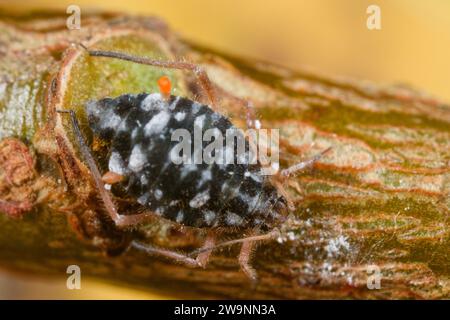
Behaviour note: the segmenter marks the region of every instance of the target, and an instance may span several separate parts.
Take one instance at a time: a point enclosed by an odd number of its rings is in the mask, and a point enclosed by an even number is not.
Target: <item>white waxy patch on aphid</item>
[[[149,136],[156,133],[160,133],[166,126],[170,119],[170,114],[166,111],[164,110],[153,116],[151,120],[145,125],[144,130],[146,135]]]
[[[196,117],[196,118],[194,122],[194,126],[195,126],[201,129],[203,128],[205,119],[207,117],[204,115],[203,115]]]
[[[261,183],[262,181],[262,176],[254,173],[252,172],[251,171],[249,175],[250,177],[250,178],[256,182]]]
[[[248,171],[246,171],[244,174],[245,177],[248,177],[252,174]]]
[[[235,159],[234,158],[234,147],[232,146],[226,146],[225,151],[225,156],[224,163],[229,164],[233,164]]]
[[[208,210],[204,212],[204,216],[205,222],[209,225],[211,225],[214,221],[216,217],[216,216],[215,212],[211,211],[212,210]]]
[[[142,102],[140,106],[142,110],[147,111],[158,110],[162,110],[166,107],[166,103],[159,93],[152,93],[154,94],[149,94]]]
[[[172,200],[169,204],[169,206],[173,207],[174,206],[176,205],[181,201],[177,200]]]
[[[169,110],[174,110],[176,107],[180,99],[180,98],[178,95],[174,100],[169,106]]]
[[[101,123],[101,128],[104,129],[116,129],[121,123],[122,119],[116,114],[112,111],[108,111],[106,116],[104,117],[102,122]]]
[[[186,115],[186,113],[184,112],[177,112],[174,117],[176,121],[177,120],[179,122],[180,122],[185,119]]]
[[[207,190],[197,194],[194,198],[190,200],[189,205],[190,207],[195,208],[199,208],[205,204],[206,204],[209,199],[210,199],[210,195],[209,190]]]
[[[276,171],[274,172],[278,172],[279,168],[279,163],[277,162],[273,162],[271,165],[272,169]]]
[[[128,168],[134,172],[138,172],[142,170],[145,165],[147,161],[146,155],[140,144],[138,144],[133,147],[129,160]]]
[[[181,169],[180,175],[180,179],[184,179],[188,174],[197,170],[197,165],[192,163],[190,164],[183,164],[182,168]]]
[[[121,121],[119,125],[118,126],[117,128],[116,126],[116,130],[119,132],[123,131],[127,132],[131,129],[127,126],[127,121]]]
[[[247,152],[243,152],[238,154],[238,164],[249,164],[250,160],[250,154]]]
[[[134,128],[131,135],[132,139],[135,139],[139,130],[139,128],[135,128],[135,130]]]
[[[200,111],[201,106],[202,105],[196,102],[194,102],[191,107],[191,110],[192,114],[195,114]]]
[[[184,212],[181,210],[180,210],[177,215],[176,220],[177,223],[179,223],[183,221],[184,219]]]
[[[154,193],[155,198],[156,200],[160,200],[162,198],[163,194],[163,193],[160,189],[156,189]]]
[[[227,212],[226,217],[226,223],[229,225],[238,225],[242,224],[243,220],[240,216],[232,212]]]
[[[239,190],[238,195],[239,197],[244,203],[248,204],[249,209],[253,210],[252,209],[256,206],[259,199],[259,194],[256,195],[252,197],[248,195],[245,191],[246,190]]]
[[[144,174],[142,175],[141,176],[140,181],[142,185],[147,185],[148,183],[148,177]]]
[[[111,190],[111,185],[109,184],[104,184],[104,188],[107,190]]]
[[[206,169],[208,170],[203,170],[202,173],[201,178],[198,183],[197,186],[199,188],[204,184],[209,181],[212,180],[212,173],[210,169]]]
[[[108,167],[109,171],[122,175],[126,174],[127,172],[124,162],[122,158],[118,152],[112,152],[110,157],[109,160]]]
[[[228,181],[226,181],[222,184],[221,191],[222,192],[224,192],[229,190],[230,188]]]
[[[87,115],[92,116],[98,117],[101,116],[101,108],[98,102],[93,100],[89,101],[88,101],[85,108]]]
[[[215,112],[211,114],[211,118],[212,122],[216,122],[220,120],[221,119],[221,115],[216,112]]]
[[[259,120],[255,120],[255,128],[257,129],[261,129],[261,122]]]
[[[148,199],[149,197],[149,193],[147,192],[145,193],[138,198],[137,201],[139,204],[143,205],[147,204]]]

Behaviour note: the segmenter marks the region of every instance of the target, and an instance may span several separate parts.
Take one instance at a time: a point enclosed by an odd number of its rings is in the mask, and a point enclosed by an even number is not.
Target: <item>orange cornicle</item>
[[[161,95],[166,99],[170,97],[171,89],[171,83],[170,79],[166,76],[163,76],[158,79],[158,84],[160,91]]]

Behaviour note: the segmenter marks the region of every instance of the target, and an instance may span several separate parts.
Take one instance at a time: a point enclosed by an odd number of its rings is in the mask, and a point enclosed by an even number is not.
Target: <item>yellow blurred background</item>
[[[101,9],[139,14],[153,14],[162,17],[182,35],[201,44],[239,55],[264,59],[295,68],[305,66],[321,72],[363,78],[386,84],[397,83],[408,83],[450,101],[449,79],[450,67],[450,0],[444,0],[281,0],[129,0],[125,1],[103,0],[29,0],[14,2],[14,7],[25,10],[49,8],[65,10],[69,4],[77,4],[82,10]],[[366,10],[371,3],[381,7],[381,30],[368,30],[366,26],[367,15]],[[0,4],[10,2],[10,0],[0,0]]]
[[[293,0],[130,0],[124,1],[102,0],[45,0],[23,1],[13,4],[9,1],[0,0],[0,4],[20,10],[43,9],[48,8],[60,10],[64,13],[68,4],[77,4],[82,10],[99,9],[132,13],[157,15],[165,19],[178,33],[195,42],[233,54],[262,59],[295,68],[307,67],[324,74],[349,76],[371,80],[382,84],[407,83],[450,102],[450,0],[442,0]],[[58,283],[43,281],[35,283],[30,280],[16,285],[10,283],[11,276],[0,276],[0,298],[15,297],[38,298],[45,294],[45,298],[145,298],[164,297],[133,290],[114,290],[113,286],[92,283],[79,294],[66,290]],[[381,7],[381,30],[368,30],[366,23],[368,16],[366,9],[371,3]],[[7,286],[16,289],[12,295],[4,291]]]

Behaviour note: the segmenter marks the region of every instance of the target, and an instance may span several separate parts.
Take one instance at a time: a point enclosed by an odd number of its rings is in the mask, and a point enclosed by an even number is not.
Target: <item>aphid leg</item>
[[[246,121],[247,129],[259,129],[260,127],[260,123],[256,118],[254,107],[252,103],[253,102],[251,102],[247,100],[242,100],[242,104],[244,104],[246,108]]]
[[[273,182],[279,192],[283,197],[286,200],[288,209],[292,212],[293,211],[295,210],[295,206],[291,198],[287,192],[284,186],[280,181],[274,180]]]
[[[241,250],[238,259],[241,268],[246,275],[254,282],[257,280],[256,272],[250,264],[251,257],[254,247],[255,242],[271,240],[276,239],[280,234],[279,229],[275,229],[270,232],[260,235],[254,235],[243,238],[237,239],[232,240],[223,242],[216,245],[208,246],[210,247],[205,246],[190,253],[189,256],[193,256],[197,255],[197,257],[201,254],[205,252],[210,252],[217,248],[228,246],[240,243],[242,243]]]
[[[142,64],[149,65],[162,68],[173,69],[185,70],[192,71],[196,76],[200,84],[204,90],[212,106],[215,107],[217,106],[216,96],[215,95],[213,86],[205,70],[201,67],[195,64],[187,62],[181,61],[166,61],[130,55],[124,53],[112,51],[90,50],[82,45],[82,47],[86,49],[90,56],[107,57],[119,59],[137,63]]]
[[[123,176],[114,172],[110,171],[107,171],[102,177],[102,181],[106,184],[112,185],[113,184],[121,182],[124,178]]]
[[[152,214],[145,213],[141,214],[131,215],[128,216],[119,214],[109,192],[105,188],[102,176],[92,155],[89,148],[84,140],[74,110],[55,110],[60,113],[69,114],[71,119],[72,125],[82,154],[86,161],[91,172],[98,191],[108,214],[117,227],[124,227],[136,225],[144,222],[154,217]]]
[[[203,246],[201,247],[207,249],[206,251],[201,252],[197,255],[196,259],[203,268],[205,268],[213,249],[208,249],[215,246],[215,237],[213,233],[209,232],[207,236],[206,240]]]
[[[254,241],[244,241],[241,248],[238,258],[239,263],[242,270],[250,279],[252,282],[256,282],[257,278],[257,274],[255,270],[251,265],[250,262],[251,258],[254,248]]]
[[[132,241],[130,246],[136,249],[146,252],[147,254],[154,255],[162,256],[179,263],[185,265],[189,267],[203,267],[198,260],[173,251],[153,247],[150,245],[146,244],[136,241]]]
[[[126,216],[118,213],[115,205],[110,194],[105,188],[100,172],[92,155],[82,135],[74,110],[56,110],[60,113],[65,113],[70,115],[73,127],[82,153],[91,171],[98,190],[109,215],[116,225],[118,227],[123,227],[136,225],[155,217],[151,214],[146,213]],[[192,267],[203,267],[202,263],[206,263],[205,258],[207,259],[211,250],[208,250],[198,255],[201,260],[191,258],[173,251],[162,249],[152,247],[148,245],[133,241],[131,246],[144,251],[150,254],[155,254],[164,256],[168,258]],[[215,243],[207,240],[205,244],[208,246]],[[111,177],[111,179],[116,179],[119,177]]]
[[[184,255],[180,253],[164,249],[154,247],[148,244],[136,241],[132,241],[130,245],[134,248],[145,252],[148,254],[161,256],[187,266],[190,267],[200,267],[205,268],[215,243],[215,237],[210,233],[207,238],[202,248],[200,248],[196,258],[193,258],[187,255]]]
[[[332,147],[330,147],[311,158],[302,162],[296,164],[288,168],[283,170],[279,173],[282,178],[287,178],[298,172],[306,169],[311,167],[322,157],[332,149]]]
[[[239,99],[240,103],[246,108],[246,124],[248,132],[247,138],[251,149],[252,154],[250,158],[258,160],[264,160],[261,162],[267,163],[268,161],[264,155],[264,153],[260,153],[258,147],[258,143],[257,130],[261,129],[261,123],[256,116],[254,107],[252,102],[248,100]],[[264,159],[258,158],[260,157],[264,157]]]

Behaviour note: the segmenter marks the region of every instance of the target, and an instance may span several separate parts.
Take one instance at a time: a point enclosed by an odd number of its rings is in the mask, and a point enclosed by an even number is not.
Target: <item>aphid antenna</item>
[[[101,176],[101,174],[91,153],[83,138],[74,110],[63,110],[57,109],[56,112],[63,114],[69,114],[75,134],[77,138],[80,150],[90,169],[93,175],[93,179],[95,183],[106,208],[112,215],[118,215],[117,211],[114,204],[109,196],[106,191]]]
[[[196,76],[199,82],[205,91],[208,98],[210,102],[213,107],[217,107],[217,101],[213,86],[206,72],[203,68],[196,64],[188,62],[182,61],[169,61],[136,56],[120,52],[113,51],[95,50],[90,50],[84,45],[80,43],[78,44],[88,52],[90,56],[102,57],[106,57],[118,59],[146,65],[169,69],[187,70],[193,72]]]

